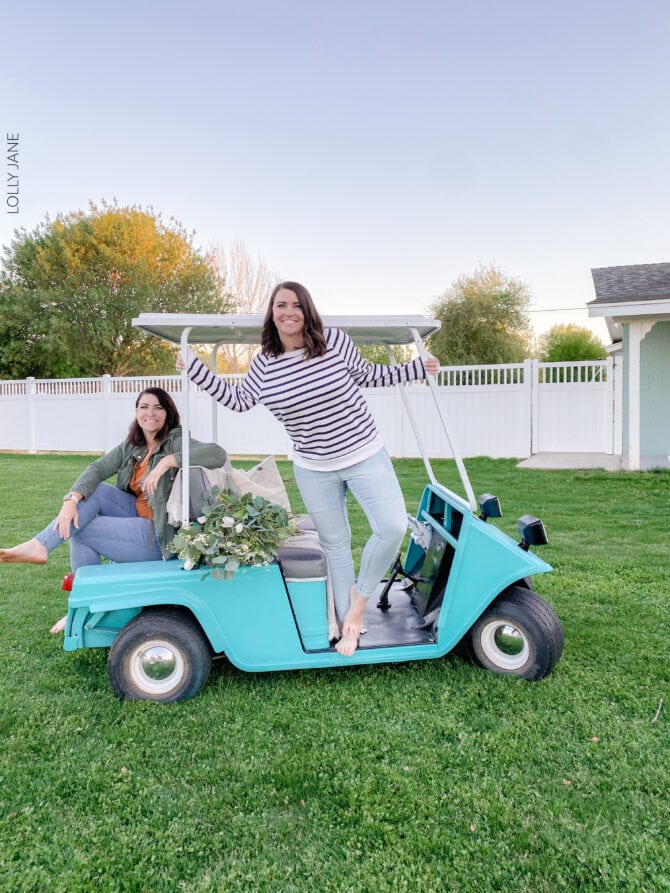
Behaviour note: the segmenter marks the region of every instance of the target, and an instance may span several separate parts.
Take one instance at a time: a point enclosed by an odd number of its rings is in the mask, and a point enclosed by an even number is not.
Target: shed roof
[[[670,263],[617,266],[592,269],[592,273],[596,295],[596,300],[588,303],[592,305],[631,303],[660,300],[670,300]]]
[[[613,342],[621,341],[623,337],[623,324],[634,320],[652,322],[670,319],[670,263],[619,266],[591,269],[597,298],[587,304],[590,317],[604,317]]]

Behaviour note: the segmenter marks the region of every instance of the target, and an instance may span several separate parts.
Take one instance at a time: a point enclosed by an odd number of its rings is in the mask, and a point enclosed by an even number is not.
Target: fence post
[[[614,453],[615,435],[614,388],[614,362],[611,355],[606,358],[605,371],[606,369],[606,401],[607,423],[607,429],[609,433],[608,442],[608,453]]]
[[[612,355],[613,372],[613,454],[621,457],[623,453],[623,352]]]
[[[526,397],[530,424],[529,429],[530,450],[529,455],[532,456],[538,452],[539,418],[539,396],[538,392],[539,372],[539,364],[537,360],[533,359],[526,359],[523,364],[524,370],[524,390]]]
[[[111,375],[107,373],[102,375],[102,387],[101,391],[102,401],[102,419],[103,441],[103,452],[109,451],[112,447],[110,435],[110,412],[111,408],[110,404],[112,391],[111,382]]]
[[[34,377],[31,376],[26,379],[26,396],[28,403],[28,439],[29,443],[28,450],[29,454],[33,454],[37,453],[36,433],[36,415],[35,408],[36,382]]]

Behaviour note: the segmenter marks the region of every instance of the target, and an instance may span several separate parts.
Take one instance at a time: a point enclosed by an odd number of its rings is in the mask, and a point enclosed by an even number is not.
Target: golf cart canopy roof
[[[133,320],[133,326],[154,335],[175,343],[180,343],[183,330],[190,328],[188,342],[194,344],[221,344],[226,343],[249,344],[260,344],[263,321],[263,315],[150,313],[144,313]],[[410,344],[415,341],[411,330],[416,330],[422,340],[440,329],[440,321],[423,316],[377,315],[326,315],[322,317],[325,327],[336,328],[346,331],[357,344]]]
[[[224,344],[260,344],[264,317],[259,315],[164,313],[144,313],[133,320],[133,326],[150,334],[180,345],[184,352],[187,344],[208,344],[217,347]],[[423,340],[440,329],[440,321],[420,315],[324,315],[322,319],[325,327],[345,330],[356,344],[386,345],[392,355],[392,345],[415,344],[421,354],[423,350]],[[428,381],[438,416],[455,460],[467,497],[467,502],[449,491],[453,498],[462,502],[465,510],[476,510],[477,504],[467,473],[449,431],[445,416],[438,403],[435,380],[429,375]],[[399,387],[399,394],[404,404],[431,482],[437,484],[404,389]],[[185,513],[184,524],[188,523],[187,510],[189,503],[188,483],[190,475],[183,475],[182,507]],[[184,439],[182,459],[184,464],[189,465],[188,439]],[[182,370],[182,385],[184,392],[188,392],[189,381],[187,372]],[[188,399],[182,410],[184,427],[188,429]],[[217,404],[213,402],[213,415],[215,419]]]

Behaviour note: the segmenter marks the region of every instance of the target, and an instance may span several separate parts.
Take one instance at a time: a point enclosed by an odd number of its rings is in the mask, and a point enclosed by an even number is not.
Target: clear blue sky
[[[323,312],[421,312],[459,276],[491,261],[531,286],[536,331],[564,321],[590,326],[606,341],[603,321],[589,321],[584,305],[594,297],[590,267],[669,261],[670,188],[668,90],[670,83],[670,4],[661,0],[561,0],[458,0],[340,0],[336,3],[257,0],[119,0],[113,3],[67,0],[54,2],[4,3],[0,81],[3,184],[7,173],[6,133],[20,133],[20,214],[9,214],[3,186],[0,243],[7,244],[16,225],[31,230],[46,216],[81,208],[102,199],[149,206],[195,231],[198,246],[241,241],[281,276],[305,282]],[[546,310],[580,307],[565,314]]]

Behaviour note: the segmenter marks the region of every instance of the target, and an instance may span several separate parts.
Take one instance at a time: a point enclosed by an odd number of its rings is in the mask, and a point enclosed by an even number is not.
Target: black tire
[[[533,591],[514,585],[497,598],[472,626],[465,638],[466,651],[471,660],[478,665],[499,674],[512,675],[531,681],[539,680],[548,674],[560,658],[563,647],[563,631],[561,623],[553,608]]]
[[[209,676],[212,660],[211,648],[199,626],[190,617],[173,610],[149,610],[137,616],[120,631],[110,650],[108,658],[108,673],[112,689],[120,698],[130,700],[151,700],[163,702],[174,702],[193,697],[201,691]]]

